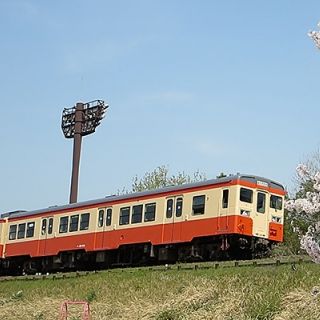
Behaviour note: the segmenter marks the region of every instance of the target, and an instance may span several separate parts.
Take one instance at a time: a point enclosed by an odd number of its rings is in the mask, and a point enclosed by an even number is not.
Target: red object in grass
[[[61,304],[60,311],[60,315],[59,319],[62,320],[67,320],[68,318],[68,306],[71,305],[82,305],[82,309],[81,320],[90,320],[90,310],[89,303],[85,301],[65,301]]]

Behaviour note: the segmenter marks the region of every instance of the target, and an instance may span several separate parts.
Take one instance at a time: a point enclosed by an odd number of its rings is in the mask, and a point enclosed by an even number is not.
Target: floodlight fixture
[[[105,114],[108,105],[102,100],[95,100],[90,102],[84,103],[80,102],[76,104],[76,106],[69,108],[65,108],[62,113],[62,117],[61,126],[64,136],[69,139],[73,138],[74,142],[73,153],[73,160],[70,193],[70,199],[69,203],[77,203],[79,169],[82,137],[95,132],[97,126],[99,126]]]
[[[81,120],[79,119],[82,123],[80,135],[84,136],[95,132],[96,127],[99,126],[101,121],[104,117],[105,112],[108,107],[102,100],[96,100],[84,104],[79,102],[75,107],[69,108],[64,108],[62,115],[62,122],[61,124],[62,130],[66,138],[74,138],[76,131],[75,127],[76,123],[76,114],[78,110],[81,115]]]

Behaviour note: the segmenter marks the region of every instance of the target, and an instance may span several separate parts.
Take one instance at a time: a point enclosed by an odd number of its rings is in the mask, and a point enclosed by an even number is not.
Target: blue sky
[[[160,165],[168,165],[171,173],[182,171],[191,174],[198,169],[210,178],[222,172],[229,173],[241,172],[261,175],[278,181],[291,188],[296,165],[319,148],[320,136],[319,128],[320,104],[319,78],[320,74],[320,53],[307,35],[308,30],[315,29],[320,17],[320,2],[291,0],[195,1],[180,0],[146,1],[35,1],[1,0],[0,6],[1,47],[0,54],[1,85],[0,168],[0,212],[22,209],[35,209],[68,202],[72,153],[72,141],[64,139],[60,126],[61,111],[65,107],[71,107],[78,101],[105,100],[110,106],[105,119],[94,135],[85,137],[83,141],[80,175],[79,200],[88,200],[115,193],[124,187],[129,188],[135,175],[140,176]]]

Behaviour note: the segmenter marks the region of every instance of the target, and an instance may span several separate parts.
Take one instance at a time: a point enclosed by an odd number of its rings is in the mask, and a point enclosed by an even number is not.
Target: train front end
[[[249,176],[240,176],[238,182],[238,206],[237,210],[240,217],[249,217],[252,223],[251,231],[252,239],[252,246],[255,252],[264,251],[272,246],[272,244],[283,242],[284,220],[284,197],[286,193],[282,185],[271,180],[264,178]]]

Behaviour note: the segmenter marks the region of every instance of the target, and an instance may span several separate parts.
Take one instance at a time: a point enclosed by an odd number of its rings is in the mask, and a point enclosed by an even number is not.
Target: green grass
[[[186,270],[162,270],[154,271],[146,269],[133,269],[106,271],[82,277],[65,279],[23,280],[0,282],[0,319],[12,320],[29,319],[37,320],[58,319],[60,304],[66,300],[81,300],[90,302],[92,319],[143,319],[166,320],[194,319],[261,320],[272,319],[276,320],[291,319],[320,319],[320,294],[313,293],[313,288],[320,285],[320,266],[312,263],[297,265],[297,270],[293,271],[290,265],[285,265],[269,267],[250,267]],[[79,310],[73,309],[69,319],[79,319]]]

